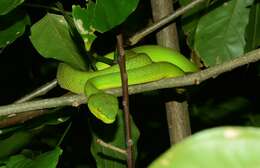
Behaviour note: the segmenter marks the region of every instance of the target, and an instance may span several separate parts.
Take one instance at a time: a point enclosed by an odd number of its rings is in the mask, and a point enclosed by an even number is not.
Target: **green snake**
[[[98,70],[92,72],[88,71],[86,72],[75,69],[67,64],[62,63],[58,66],[57,77],[58,82],[61,87],[77,94],[85,94],[88,98],[87,103],[91,113],[106,124],[113,123],[116,117],[119,107],[117,99],[115,96],[104,92],[103,90],[121,87],[121,80],[120,76],[119,65],[117,64],[110,66],[106,64],[98,62],[96,65]],[[146,45],[144,46],[136,47],[126,52],[126,67],[128,78],[128,85],[132,85],[164,79],[162,78],[169,78],[182,76],[188,73],[198,71],[197,66],[192,63],[181,54],[170,49],[154,45]],[[114,52],[104,55],[108,58],[113,58]]]

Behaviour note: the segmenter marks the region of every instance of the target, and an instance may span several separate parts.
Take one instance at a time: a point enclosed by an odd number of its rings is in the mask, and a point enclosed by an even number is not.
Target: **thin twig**
[[[105,142],[100,139],[97,139],[96,142],[100,145],[104,147],[108,148],[112,150],[120,153],[125,155],[126,157],[127,155],[127,154],[126,150],[120,148],[113,145],[109,144]]]
[[[68,126],[67,126],[64,132],[59,140],[59,141],[56,146],[60,146],[64,139],[71,127],[72,124],[71,120]]]
[[[27,95],[26,95],[23,97],[15,101],[14,103],[21,103],[32,99],[36,97],[44,95],[51,90],[57,86],[57,81],[55,78],[54,80],[47,83],[38,88]]]
[[[193,74],[186,75],[182,77],[164,79],[148,83],[129,86],[128,90],[129,94],[133,94],[160,89],[167,88],[182,87],[194,85],[197,85],[206,80],[211,78],[215,78],[219,75],[223,73],[227,72],[239,67],[250,63],[257,62],[260,58],[260,49],[256,49],[242,56],[226,62],[222,64],[209,68]],[[23,112],[33,110],[43,109],[64,106],[78,106],[87,102],[87,98],[83,95],[70,95],[68,96],[64,96],[57,98],[46,99],[28,102],[23,103],[0,106],[0,116],[4,116]],[[112,94],[116,96],[122,96],[122,88],[116,88],[112,89],[104,90],[108,93]]]
[[[125,122],[125,133],[126,137],[127,153],[127,162],[128,168],[134,168],[133,149],[133,145],[131,133],[130,113],[129,110],[129,103],[128,84],[128,79],[126,70],[125,59],[125,52],[123,46],[123,38],[122,34],[118,35],[117,36],[117,47],[119,55],[118,60],[118,62],[120,70],[121,79],[122,83],[123,107]]]
[[[156,22],[133,35],[129,40],[130,45],[133,45],[137,43],[143,38],[149,34],[162,27],[169,23],[178,17],[184,14],[189,11],[193,8],[206,0],[195,0],[193,1],[187,5],[177,10],[173,13],[170,15],[163,18],[157,22]]]

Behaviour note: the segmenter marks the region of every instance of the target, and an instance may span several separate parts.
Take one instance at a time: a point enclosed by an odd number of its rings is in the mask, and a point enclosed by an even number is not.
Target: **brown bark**
[[[190,124],[189,119],[188,104],[186,101],[180,102],[176,101],[172,100],[174,101],[166,102],[165,106],[166,106],[167,119],[170,139],[170,144],[174,144],[180,141],[187,136],[191,134]],[[178,35],[176,25],[175,23],[171,23],[166,27],[159,31],[156,35],[157,43],[162,46],[168,47],[178,51],[180,50],[179,48]],[[173,1],[171,0],[151,0],[151,2],[153,17],[154,21],[157,21],[173,12],[174,11],[173,6]]]

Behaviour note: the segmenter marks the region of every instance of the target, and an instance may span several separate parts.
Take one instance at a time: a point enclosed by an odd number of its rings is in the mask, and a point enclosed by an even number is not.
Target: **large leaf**
[[[247,7],[252,4],[254,0],[232,0],[225,3],[221,6],[213,10],[206,15],[201,18],[197,27],[195,38],[195,50],[204,62],[206,66],[211,66],[222,63],[226,61],[240,56],[244,54],[245,44],[245,39],[244,37],[247,24],[248,24],[250,8]]]
[[[54,150],[44,153],[40,155],[33,159],[27,157],[21,154],[10,157],[8,161],[5,162],[6,166],[12,168],[56,168],[57,165],[59,160],[59,156],[62,154],[62,150],[59,148],[55,148]]]
[[[63,16],[56,15],[54,14],[49,14],[48,12],[48,14],[32,26],[31,31],[31,35],[30,39],[34,46],[40,54],[46,58],[51,58],[66,62],[67,63],[77,68],[85,70],[85,64],[83,59],[82,58],[78,49],[71,38],[68,26]]]
[[[1,0],[0,3],[0,15],[4,15],[6,14],[17,7],[18,6],[24,2],[24,0]]]
[[[126,166],[126,156],[122,154],[102,146],[96,143],[96,141],[98,138],[114,146],[124,149],[126,148],[125,136],[124,125],[124,116],[122,111],[120,111],[116,121],[112,124],[108,125],[104,125],[103,123],[94,123],[96,122],[91,123],[93,139],[92,138],[91,150],[93,156],[94,156],[98,168],[105,168],[103,167],[110,168],[125,168]],[[132,119],[131,118],[132,134],[132,138],[134,145],[134,158],[138,157],[137,156],[137,141],[139,137],[139,132]]]
[[[252,7],[250,12],[250,16],[249,23],[247,29],[247,47],[247,51],[250,51],[260,46],[260,13],[260,1],[257,2],[259,3],[255,3]]]
[[[194,42],[194,37],[196,29],[198,23],[200,18],[205,10],[208,6],[209,4],[208,0],[201,3],[197,6],[196,6],[182,16],[181,20],[182,22],[182,28],[184,32],[187,37],[187,44],[191,47],[189,48],[193,48]],[[179,0],[179,2],[181,6],[185,6],[192,2],[192,0]]]
[[[30,20],[27,14],[24,12],[20,10],[16,10],[12,12],[11,12],[6,15],[2,16],[0,16],[0,48],[3,48],[9,44],[10,44],[23,34],[25,30],[25,27],[30,24]],[[1,4],[0,6],[1,8]]]
[[[101,32],[101,33],[105,32],[122,23],[136,8],[138,4],[139,0],[97,0],[95,4],[92,0],[89,0],[87,8],[82,8],[79,6],[73,6],[72,13],[76,27],[84,39],[86,48],[89,49],[92,43],[96,37],[94,34],[95,31]]]
[[[203,131],[192,136],[188,138],[182,142],[172,147],[150,165],[149,168],[215,168],[236,168],[240,167],[247,168],[258,168],[260,164],[259,156],[260,154],[260,129],[251,127],[222,127],[220,128],[216,128]]]

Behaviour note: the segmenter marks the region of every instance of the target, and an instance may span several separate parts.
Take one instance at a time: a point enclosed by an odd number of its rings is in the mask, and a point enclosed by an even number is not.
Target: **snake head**
[[[110,94],[108,94],[104,92],[99,92],[89,96],[88,101],[87,103],[91,113],[97,118],[103,121],[104,123],[109,124],[113,123],[115,120],[119,110],[119,107],[117,97],[114,96]]]

